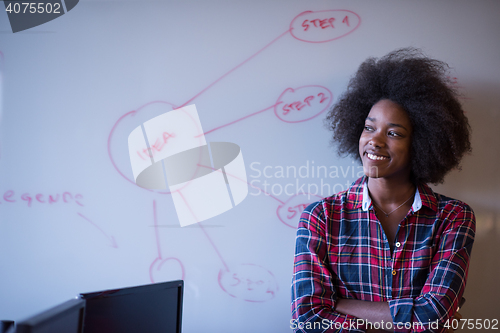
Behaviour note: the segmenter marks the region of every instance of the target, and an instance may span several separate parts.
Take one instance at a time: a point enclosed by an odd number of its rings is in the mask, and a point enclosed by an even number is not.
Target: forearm
[[[371,323],[393,323],[393,319],[390,310],[388,302],[373,302],[351,299],[342,299],[338,298],[337,301],[335,310],[340,313],[353,316],[367,321]]]

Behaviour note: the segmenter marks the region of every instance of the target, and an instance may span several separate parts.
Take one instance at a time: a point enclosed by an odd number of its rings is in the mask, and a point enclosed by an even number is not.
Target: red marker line
[[[198,224],[202,230],[205,234],[207,238],[210,242],[212,246],[216,252],[223,264],[226,270],[229,271],[229,269],[226,263],[222,257],[219,251],[203,226],[201,222]]]
[[[262,192],[268,196],[276,200],[282,204],[284,204],[286,203],[271,194],[256,186],[238,177],[226,172],[226,175],[231,176],[231,177],[246,183],[250,186]],[[198,166],[208,168],[214,171],[221,172],[223,172],[219,169],[217,170],[209,166],[198,164],[197,163]]]
[[[113,126],[108,137],[108,142],[107,146],[108,150],[108,155],[110,159],[113,166],[121,176],[122,176],[128,181],[135,185],[135,182],[134,182],[125,176],[120,170],[116,164],[113,158],[111,150],[111,140],[114,132],[117,126],[122,120],[128,116],[133,116],[135,115],[137,111],[133,109],[133,111],[128,112],[120,117]]]
[[[160,242],[158,229],[157,216],[156,206],[156,202],[157,201],[153,200],[153,205],[154,221],[154,225],[156,241],[157,245],[158,257],[160,259],[162,259],[162,256]]]
[[[157,282],[154,277],[154,273],[160,271],[163,265],[168,261],[174,260],[178,263],[181,269],[181,274],[182,272],[181,279],[184,280],[185,278],[185,269],[182,261],[174,257],[170,257],[163,259],[162,254],[159,235],[157,217],[156,201],[154,199],[153,202],[154,226],[158,255],[158,257],[151,263],[149,271],[150,281],[153,283]]]
[[[145,104],[140,107],[136,110],[129,111],[120,117],[115,123],[112,128],[108,137],[107,147],[108,151],[108,155],[114,167],[118,173],[128,181],[134,185],[136,185],[135,181],[130,179],[119,169],[114,160],[111,150],[111,143],[114,132],[116,128],[120,123],[123,119],[129,116],[134,116],[141,110],[149,105],[156,103],[161,103],[170,105],[174,109],[178,108],[173,104],[168,102],[162,101],[153,101]],[[145,189],[151,192],[154,192],[150,189]],[[164,192],[159,192],[162,193]]]
[[[283,33],[279,36],[273,40],[261,49],[255,53],[247,59],[235,67],[224,74],[219,78],[212,83],[182,105],[180,107],[187,105],[193,101],[196,98],[202,94],[224,78],[231,73],[259,54],[261,52],[281,38],[287,34],[290,33],[290,29],[289,29]]]
[[[201,222],[196,223],[198,224],[214,249],[222,262],[226,270],[229,271],[229,269],[226,263],[218,249],[213,241],[210,237],[207,232],[204,228]],[[191,209],[187,201],[180,191],[177,191],[193,216],[196,220],[198,220]]]
[[[115,248],[118,248],[118,246],[114,237],[113,236],[109,236],[96,224],[86,217],[80,213],[76,213],[83,218],[95,227],[111,242],[111,246]]]
[[[268,110],[273,108],[278,105],[282,103],[283,102],[280,102],[276,104],[259,111],[255,112],[243,117],[228,123],[217,127],[195,137],[199,137],[200,136],[205,135],[219,129],[233,124],[242,120],[250,117]]]

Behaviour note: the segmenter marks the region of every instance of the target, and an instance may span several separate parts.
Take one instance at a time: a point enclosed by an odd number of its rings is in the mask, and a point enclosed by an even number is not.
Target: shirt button
[[[396,271],[394,269],[392,272],[393,277],[395,274],[396,276]]]
[[[400,242],[396,242],[395,246],[396,244],[396,248],[397,246],[398,248],[402,245],[401,244]]]

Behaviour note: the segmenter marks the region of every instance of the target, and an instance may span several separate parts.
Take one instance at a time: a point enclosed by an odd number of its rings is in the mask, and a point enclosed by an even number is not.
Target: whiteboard
[[[21,319],[85,292],[180,279],[185,279],[183,332],[290,332],[290,289],[296,227],[300,210],[307,204],[344,189],[360,175],[361,167],[349,158],[339,158],[330,144],[330,134],[322,122],[329,107],[337,100],[360,63],[368,57],[380,57],[397,48],[409,46],[421,48],[426,54],[449,63],[474,131],[474,154],[466,158],[461,172],[453,172],[439,191],[470,203],[478,217],[477,237],[466,295],[471,304],[462,311],[469,316],[499,318],[493,305],[498,296],[498,288],[481,288],[494,280],[478,275],[485,269],[498,275],[498,268],[485,267],[500,240],[498,150],[493,153],[484,143],[498,142],[500,70],[500,45],[498,41],[500,2],[486,1],[232,1],[81,1],[69,12],[52,21],[22,32],[12,33],[5,12],[0,13],[0,39],[2,92],[0,160],[0,319]],[[140,124],[174,109],[195,104],[207,142],[229,142],[240,146],[248,183],[248,196],[234,208],[204,221],[181,228],[169,190],[146,190],[134,184],[127,142],[128,135]],[[168,145],[168,138],[159,144]]]

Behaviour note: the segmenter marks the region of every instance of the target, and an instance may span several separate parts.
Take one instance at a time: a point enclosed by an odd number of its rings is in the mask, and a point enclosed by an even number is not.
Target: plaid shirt
[[[366,177],[362,177],[353,183],[349,189],[310,205],[302,214],[298,225],[292,287],[292,315],[291,328],[301,332],[325,332],[340,331],[363,332],[366,327],[349,324],[357,318],[334,311],[337,297],[376,302],[388,302],[394,325],[401,324],[392,328],[397,332],[424,331],[442,332],[448,319],[452,319],[465,288],[469,261],[475,233],[475,217],[470,207],[463,202],[435,193],[425,184],[419,184],[411,208],[399,226],[392,254],[388,241],[381,225],[377,218],[368,193]],[[429,323],[439,324],[439,328],[431,327]]]

